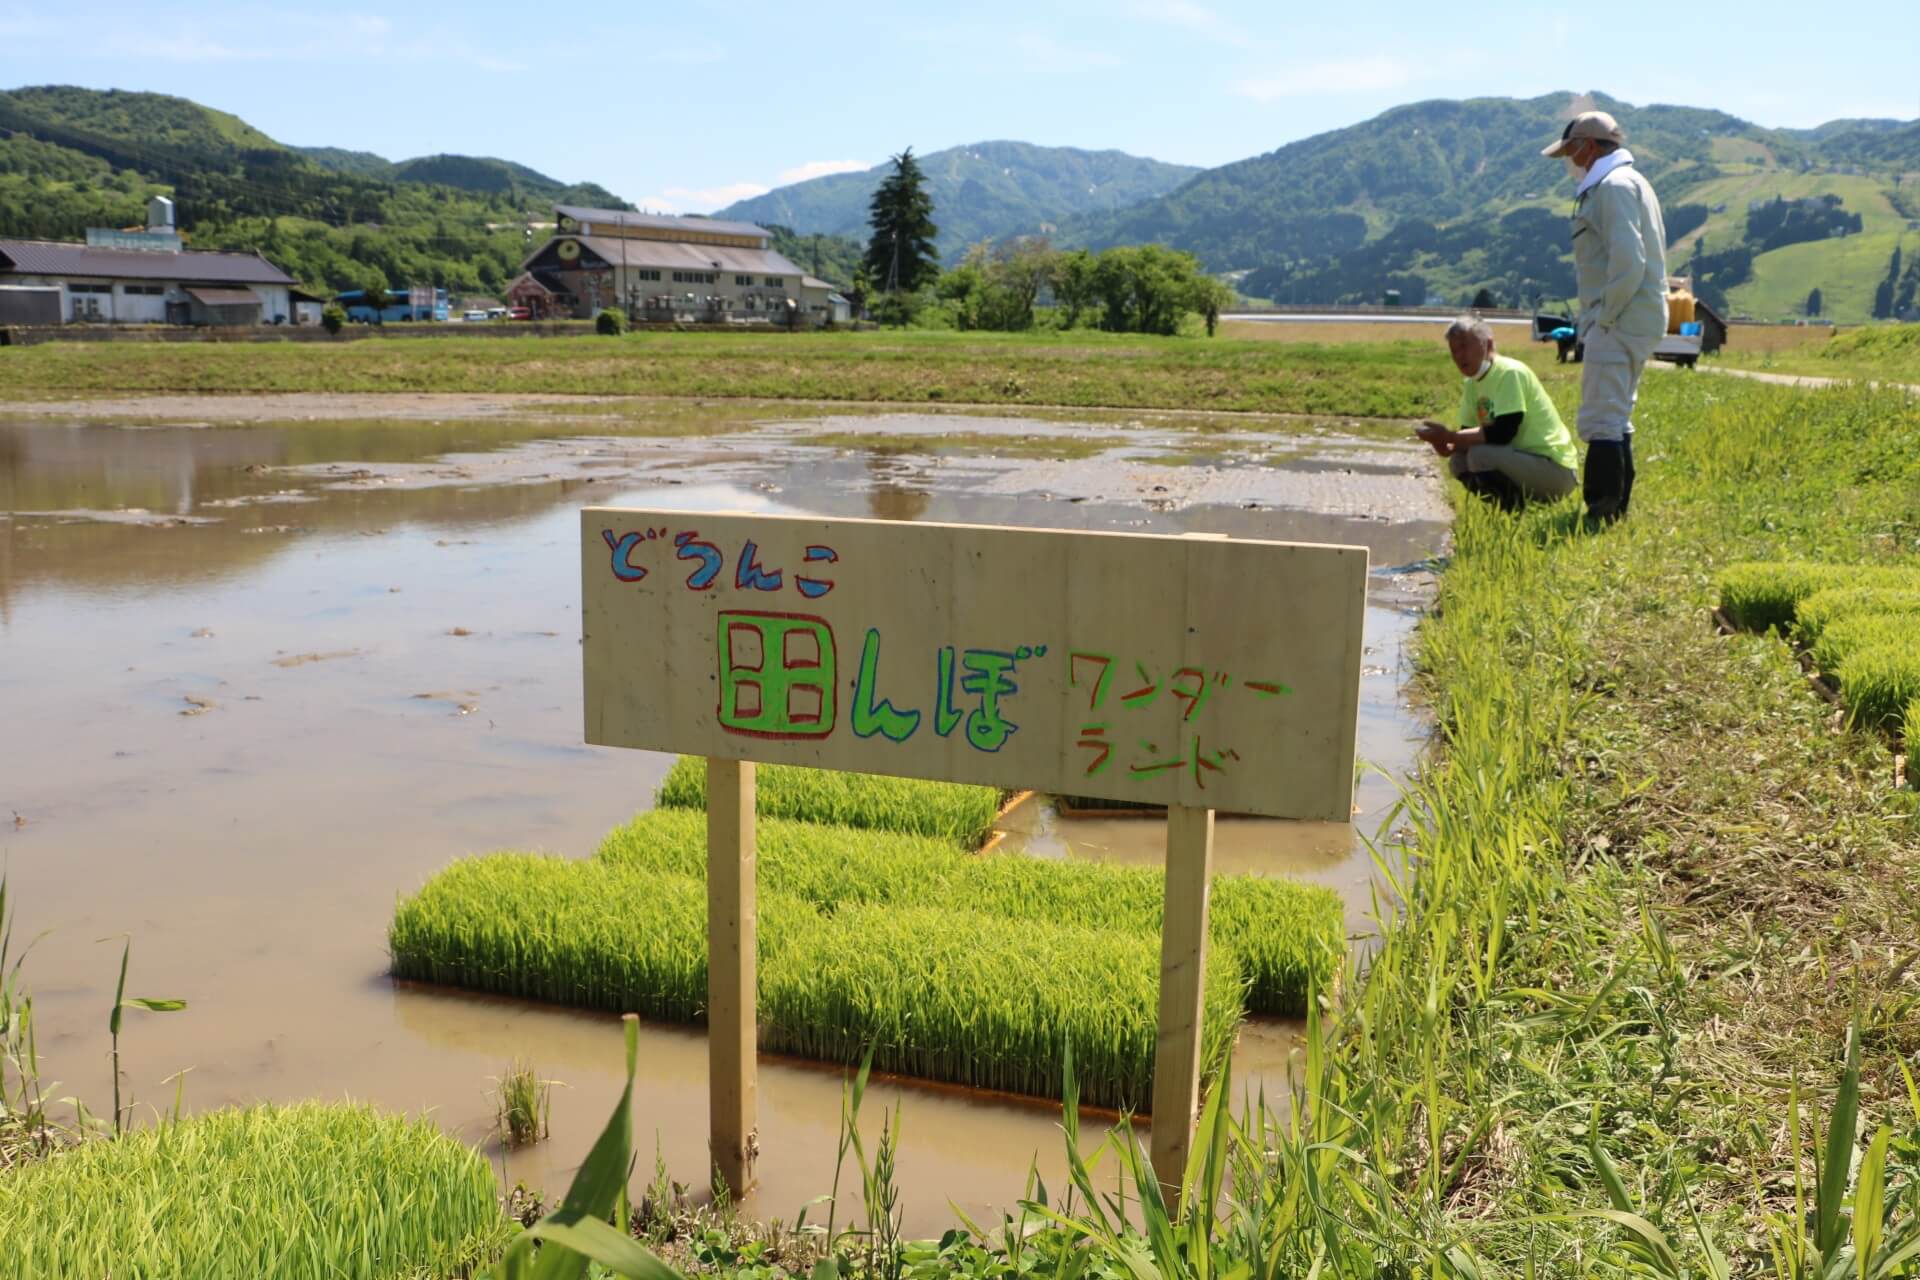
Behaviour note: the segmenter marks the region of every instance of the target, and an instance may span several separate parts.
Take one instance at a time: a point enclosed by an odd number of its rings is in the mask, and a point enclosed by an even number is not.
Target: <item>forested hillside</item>
[[[1166,163],[1117,151],[1093,151],[996,140],[916,155],[934,203],[940,253],[952,263],[974,244],[1017,236],[1049,234],[1070,216],[1091,211],[1117,210],[1164,193],[1199,171],[1193,166]],[[733,204],[714,216],[791,227],[803,234],[820,232],[865,240],[872,194],[893,165],[884,163],[866,171],[818,177]]]
[[[165,95],[54,86],[0,92],[0,235],[78,239],[87,227],[140,225],[150,194],[172,195],[179,225],[193,247],[259,250],[310,288],[329,290],[431,282],[459,291],[497,292],[509,282],[526,249],[528,221],[547,219],[556,199],[629,208],[595,184],[567,185],[509,161],[438,155],[395,165],[372,153],[286,147],[233,116]]]
[[[1903,239],[1920,246],[1914,195],[1920,192],[1920,124],[1850,119],[1803,131],[1770,130],[1714,110],[1668,106],[1635,107],[1599,94],[1413,103],[1359,124],[1198,175],[1172,192],[1129,209],[1077,218],[1057,237],[1064,243],[1097,246],[1159,240],[1196,253],[1212,270],[1235,273],[1245,295],[1285,302],[1376,302],[1391,288],[1408,301],[1464,302],[1484,286],[1503,304],[1564,299],[1574,290],[1564,227],[1573,188],[1561,165],[1538,155],[1573,109],[1595,106],[1619,117],[1639,167],[1653,180],[1667,211],[1674,267],[1683,267],[1707,244],[1705,291],[1723,307],[1770,318],[1803,313],[1812,288],[1822,289],[1823,313],[1846,321],[1867,319],[1891,254]]]

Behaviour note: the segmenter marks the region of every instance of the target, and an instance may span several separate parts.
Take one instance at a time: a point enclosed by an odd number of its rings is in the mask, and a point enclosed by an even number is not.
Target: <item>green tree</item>
[[[1818,287],[1814,287],[1808,294],[1805,304],[1805,314],[1809,317],[1815,317],[1821,314],[1823,306],[1823,299],[1822,290]]]
[[[1094,277],[1095,256],[1084,248],[1058,254],[1053,267],[1052,286],[1055,300],[1062,309],[1061,327],[1070,329],[1077,325],[1083,312],[1095,299]]]
[[[1185,302],[1186,307],[1202,317],[1208,338],[1215,336],[1220,313],[1234,302],[1234,290],[1215,277],[1208,275],[1197,275],[1188,285],[1188,295]]]
[[[1489,288],[1483,286],[1475,294],[1470,304],[1471,308],[1477,310],[1493,308],[1497,305]]]
[[[854,268],[847,295],[850,305],[851,318],[857,322],[865,312],[869,300],[875,291],[871,272],[863,260]]]
[[[1877,319],[1888,319],[1893,317],[1896,292],[1899,281],[1901,265],[1901,248],[1897,243],[1892,252],[1886,277],[1876,288],[1871,316]]]
[[[1112,331],[1170,335],[1178,333],[1183,315],[1217,305],[1231,293],[1209,291],[1200,282],[1209,280],[1193,255],[1154,244],[1112,248],[1097,255],[1092,275],[1094,295],[1101,307],[1100,327]]]
[[[934,241],[938,230],[932,219],[933,207],[923,174],[909,147],[893,158],[894,170],[876,190],[870,205],[871,237],[866,250],[866,263],[873,280],[889,294],[911,293],[934,281],[938,271]]]
[[[337,302],[328,302],[322,310],[321,322],[324,329],[330,334],[338,334],[346,322],[347,314],[344,308]]]

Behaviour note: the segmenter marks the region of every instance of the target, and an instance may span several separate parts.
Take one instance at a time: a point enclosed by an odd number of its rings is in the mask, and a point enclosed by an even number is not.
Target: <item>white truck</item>
[[[1652,358],[1670,362],[1686,368],[1693,368],[1702,353],[1717,350],[1724,328],[1710,337],[1707,327],[1707,311],[1694,296],[1690,276],[1668,277],[1670,305],[1678,294],[1691,317],[1680,322],[1675,331],[1663,336],[1652,353]],[[1533,319],[1533,336],[1536,341],[1556,341],[1560,349],[1560,359],[1563,364],[1570,358],[1577,363],[1583,359],[1583,344],[1574,335],[1575,323],[1571,317],[1539,312]]]

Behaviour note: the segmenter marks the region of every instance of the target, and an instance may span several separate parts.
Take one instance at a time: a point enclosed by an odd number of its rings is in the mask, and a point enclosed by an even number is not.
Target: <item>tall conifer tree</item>
[[[865,259],[872,282],[884,292],[913,292],[939,274],[934,240],[938,231],[932,219],[933,203],[925,188],[925,180],[910,147],[892,158],[895,170],[877,188],[870,205],[870,223],[872,230]]]

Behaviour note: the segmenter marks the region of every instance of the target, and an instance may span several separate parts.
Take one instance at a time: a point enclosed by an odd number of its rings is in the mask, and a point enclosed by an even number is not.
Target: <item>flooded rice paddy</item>
[[[1365,931],[1372,865],[1359,836],[1377,828],[1419,746],[1419,727],[1402,703],[1403,650],[1446,517],[1428,460],[1397,425],[1171,414],[912,414],[804,407],[539,401],[499,397],[283,397],[0,408],[0,849],[20,911],[16,938],[45,932],[27,964],[45,1068],[61,1094],[109,1098],[106,1019],[121,934],[134,940],[129,994],[186,998],[184,1015],[130,1015],[121,1045],[136,1098],[169,1105],[180,1070],[189,1106],[344,1096],[435,1113],[443,1127],[480,1144],[493,1124],[492,1080],[518,1055],[555,1080],[552,1140],[496,1159],[506,1178],[560,1191],[618,1093],[622,1051],[616,1019],[397,984],[386,976],[385,930],[396,898],[457,856],[509,846],[586,855],[608,829],[647,803],[670,758],[581,745],[576,509],[596,503],[1365,543],[1373,562],[1361,699],[1359,813],[1353,825],[1222,820],[1218,868],[1290,874],[1336,886],[1347,898],[1350,929]],[[1056,1107],[889,1080],[868,1104],[906,1106],[899,1163],[908,1231],[936,1232],[951,1222],[949,1201],[974,1214],[1012,1203],[1035,1156],[1049,1183],[1062,1174]],[[758,1215],[788,1219],[831,1184],[842,1077],[834,1067],[762,1060]],[[636,1124],[682,1182],[706,1181],[705,1039],[698,1029],[648,1027],[643,1038]],[[1162,824],[1130,818],[1063,818],[1039,802],[1014,811],[1006,847],[1041,856],[1157,861]],[[1283,1079],[1292,1038],[1285,1023],[1254,1022],[1235,1052],[1236,1086]]]

